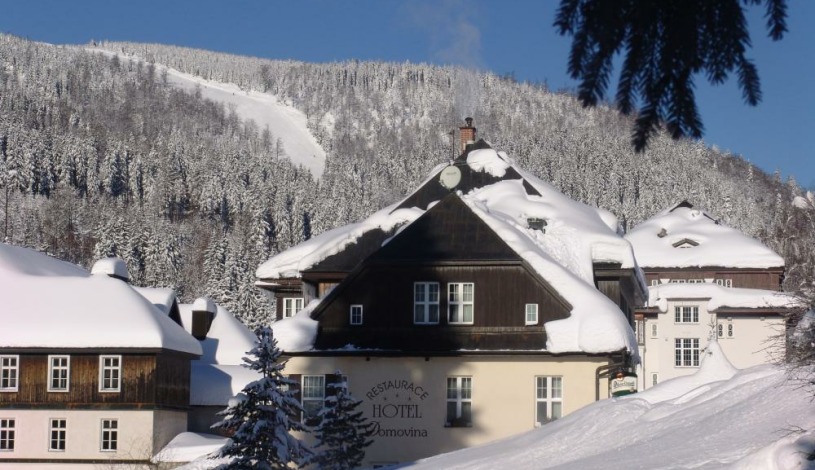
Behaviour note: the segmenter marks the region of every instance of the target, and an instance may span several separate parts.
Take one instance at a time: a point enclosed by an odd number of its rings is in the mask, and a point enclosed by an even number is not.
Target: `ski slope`
[[[167,71],[169,84],[192,93],[199,86],[202,97],[225,105],[227,110],[233,110],[244,121],[253,120],[261,131],[268,127],[275,139],[281,139],[285,155],[296,165],[301,165],[309,170],[315,178],[321,178],[324,169],[326,154],[308,128],[305,114],[293,107],[285,104],[272,94],[242,90],[237,85],[208,80],[170,68],[160,64],[155,64],[158,72]],[[87,51],[103,54],[110,57],[117,56],[123,61],[143,61],[134,55],[125,55],[104,49],[89,47]]]

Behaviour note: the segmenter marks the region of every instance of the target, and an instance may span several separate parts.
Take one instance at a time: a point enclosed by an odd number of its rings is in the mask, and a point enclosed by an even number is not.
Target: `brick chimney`
[[[474,143],[476,138],[476,128],[472,126],[473,122],[473,118],[467,117],[465,120],[465,126],[460,127],[460,136],[461,152],[464,152],[466,145],[470,143]]]

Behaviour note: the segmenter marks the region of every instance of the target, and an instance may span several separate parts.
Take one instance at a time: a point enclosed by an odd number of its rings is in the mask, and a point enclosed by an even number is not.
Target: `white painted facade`
[[[778,360],[784,353],[784,320],[779,313],[727,313],[721,314],[708,310],[709,298],[693,299],[668,299],[666,311],[645,315],[639,326],[644,330],[638,335],[641,340],[640,353],[642,361],[638,367],[639,389],[644,390],[662,381],[695,373],[699,368],[695,358],[701,359],[702,353],[714,336],[728,359],[736,368],[745,368]],[[677,309],[689,309],[698,313],[698,320],[689,322],[682,318],[677,321]],[[698,341],[698,348],[694,348],[694,341]],[[685,352],[690,345],[690,354]]]
[[[0,452],[0,468],[24,467],[29,468],[41,468],[47,462],[24,463],[8,463],[3,460],[31,459],[44,460],[63,460],[67,463],[72,460],[94,461],[98,463],[72,464],[77,468],[98,468],[106,462],[139,461],[144,464],[176,435],[186,430],[187,422],[186,412],[159,410],[82,410],[60,409],[0,409],[0,419],[14,419],[14,450]],[[116,450],[103,450],[102,438],[104,420],[116,420]],[[51,420],[64,420],[65,425],[64,440],[64,450],[52,450]]]

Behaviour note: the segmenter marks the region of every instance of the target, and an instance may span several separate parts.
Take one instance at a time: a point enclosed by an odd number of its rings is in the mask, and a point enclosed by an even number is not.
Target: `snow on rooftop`
[[[633,246],[639,265],[643,267],[677,268],[710,266],[740,268],[767,268],[784,266],[784,260],[765,245],[737,230],[718,223],[703,211],[683,203],[666,210],[632,229],[626,236]]]
[[[697,374],[665,381],[641,393],[596,402],[535,430],[488,444],[445,454],[397,467],[413,469],[480,470],[503,468],[518,470],[536,470],[548,468],[563,470],[607,469],[737,469],[788,470],[813,468],[807,457],[815,448],[815,417],[810,390],[789,380],[784,370],[768,365],[735,371],[714,342],[710,344]]]
[[[132,286],[138,292],[151,303],[162,311],[165,315],[169,314],[173,304],[176,300],[176,294],[174,290],[169,288],[162,288],[142,287]]]
[[[508,168],[513,167],[540,195],[528,195],[521,180],[505,180],[476,189],[461,197],[464,202],[522,257],[574,307],[570,318],[546,323],[547,350],[555,353],[572,352],[600,353],[627,349],[636,355],[636,343],[631,329],[617,306],[593,286],[593,263],[618,263],[621,267],[634,269],[642,283],[630,243],[617,234],[617,221],[613,214],[572,200],[548,184],[516,167],[505,154],[488,148],[471,151],[466,162],[475,171],[488,172],[494,176],[503,176]],[[257,270],[258,277],[264,279],[299,276],[300,272],[344,248],[368,231],[378,227],[386,230],[406,221],[402,230],[425,212],[417,208],[394,210],[395,204],[376,213],[364,221],[327,232],[273,257]],[[302,351],[312,348],[314,325],[298,321],[280,320],[273,325],[281,348],[286,351]],[[531,218],[544,219],[547,224],[544,231],[529,229],[527,220]],[[441,167],[434,169],[432,179]]]
[[[111,276],[124,280],[129,280],[130,278],[126,263],[122,259],[114,257],[100,259],[95,262],[90,272],[95,275],[100,274]]]
[[[757,289],[723,287],[713,283],[679,284],[668,283],[648,287],[649,296],[646,307],[657,307],[660,312],[666,312],[668,307],[668,299],[708,299],[707,310],[712,311],[723,307],[736,308],[799,308],[804,305],[801,299],[793,295],[777,291]]]
[[[0,318],[4,327],[0,329],[0,346],[11,348],[161,348],[201,355],[201,348],[197,341],[124,281],[101,275],[92,275],[83,269],[29,249],[0,243],[0,296],[3,300]]]
[[[227,443],[229,439],[225,437],[211,434],[187,432],[182,432],[175,437],[150,460],[154,463],[167,463],[190,462],[200,458],[206,458],[211,454],[219,450]]]
[[[190,405],[195,406],[217,406],[226,407],[229,400],[244,389],[247,384],[262,377],[258,372],[236,364],[214,364],[203,361],[193,361],[191,367],[190,396]]]
[[[243,363],[242,358],[253,348],[257,338],[250,330],[227,310],[219,305],[215,305],[210,299],[215,314],[206,338],[200,342],[203,352],[199,361],[203,363],[235,365]],[[184,329],[192,335],[192,312],[197,311],[196,306],[198,299],[195,304],[179,304],[179,312]]]
[[[273,336],[277,341],[277,345],[282,351],[291,352],[295,352],[306,351],[312,349],[317,332],[318,322],[310,317],[311,312],[319,305],[320,299],[313,300],[303,309],[298,312],[292,317],[282,319],[275,322],[271,325]]]
[[[198,297],[193,303],[191,309],[193,311],[203,311],[212,313],[216,313],[216,306],[214,302],[210,299],[206,297]]]

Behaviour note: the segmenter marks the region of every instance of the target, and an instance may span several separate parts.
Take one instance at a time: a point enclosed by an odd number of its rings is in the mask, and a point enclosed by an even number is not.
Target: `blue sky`
[[[512,73],[517,79],[545,83],[553,90],[574,88],[575,84],[565,73],[569,39],[558,36],[551,25],[558,1],[550,0],[402,0],[290,1],[141,1],[87,0],[80,1],[0,0],[0,31],[40,41],[59,44],[85,43],[101,39],[172,44],[261,57],[321,62],[347,59],[451,63],[476,67],[501,74]],[[763,100],[756,108],[745,106],[734,80],[714,88],[697,76],[697,99],[705,126],[705,143],[740,154],[769,173],[779,169],[785,178],[792,174],[800,185],[815,189],[815,38],[815,2],[808,0],[789,0],[789,32],[783,41],[773,42],[766,37],[762,7],[751,7],[749,18],[754,46],[748,55],[756,61],[762,82]]]

